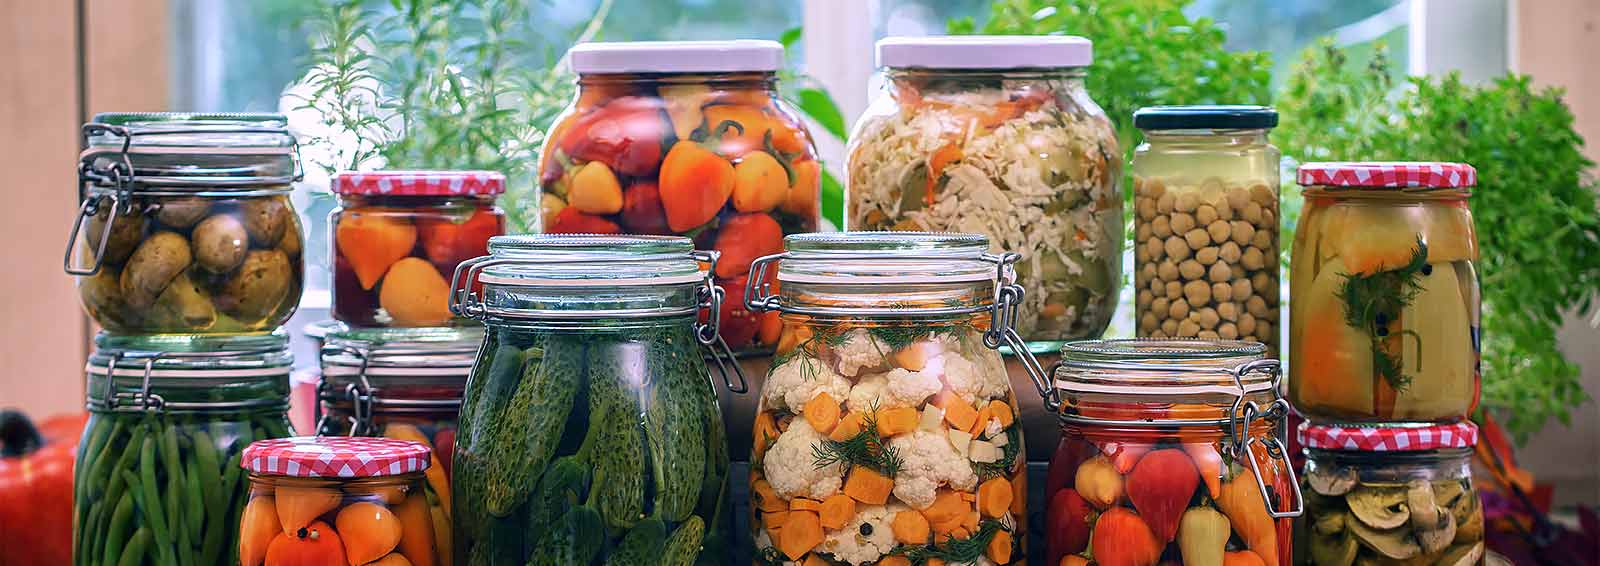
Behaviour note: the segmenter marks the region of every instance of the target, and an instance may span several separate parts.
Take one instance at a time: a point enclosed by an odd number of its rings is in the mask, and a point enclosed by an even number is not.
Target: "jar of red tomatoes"
[[[439,545],[449,542],[436,536],[436,521],[443,517],[430,514],[423,484],[424,471],[430,468],[431,450],[424,444],[399,439],[319,436],[257,441],[245,448],[240,466],[249,473],[249,499],[237,524],[239,562],[246,566],[371,564],[385,566],[440,564]]]
[[[1053,372],[1057,383],[1046,405],[1059,409],[1063,435],[1050,462],[1047,477],[1046,539],[1048,564],[1088,565],[1090,555],[1099,566],[1153,566],[1165,558],[1180,558],[1183,564],[1248,563],[1289,566],[1291,521],[1304,507],[1285,447],[1283,422],[1290,406],[1277,393],[1281,374],[1277,360],[1265,359],[1266,347],[1259,342],[1138,339],[1067,343]]]
[[[494,201],[506,188],[503,174],[485,171],[381,171],[377,172],[342,172],[334,177],[334,192],[340,197],[340,206],[331,215],[335,263],[333,278],[333,312],[336,319],[358,327],[431,327],[452,325],[458,322],[448,309],[449,277],[461,261],[487,254],[487,239],[504,232],[505,214]]]
[[[797,114],[778,96],[776,72],[783,66],[783,48],[773,41],[725,41],[584,43],[569,50],[570,64],[579,77],[577,99],[552,126],[539,169],[544,232],[575,233],[680,235],[693,238],[697,248],[720,251],[716,281],[731,294],[720,313],[723,335],[733,348],[776,343],[780,327],[776,312],[759,317],[743,307],[742,292],[751,260],[782,251],[784,235],[816,231],[818,222],[820,168],[811,139]]]

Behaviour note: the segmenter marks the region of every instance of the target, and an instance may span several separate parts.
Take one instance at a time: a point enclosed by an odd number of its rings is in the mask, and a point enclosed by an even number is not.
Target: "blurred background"
[[[312,138],[333,125],[319,118],[306,72],[325,63],[330,13],[342,3],[329,0],[0,0],[0,161],[9,177],[0,229],[7,266],[0,275],[0,404],[42,415],[81,409],[83,361],[93,332],[59,263],[77,200],[75,176],[79,124],[101,111],[279,111]],[[1554,87],[1571,112],[1570,127],[1586,137],[1600,136],[1600,70],[1585,58],[1600,49],[1600,0],[1124,0],[1100,5],[1143,4],[1181,12],[1181,27],[1204,21],[1229,53],[1259,52],[1266,100],[1289,95],[1301,60],[1332,47],[1349,67],[1376,71],[1393,81],[1379,102],[1412,88],[1406,76],[1441,77],[1454,72],[1465,85],[1493,88],[1510,73],[1530,76],[1532,90]],[[872,42],[889,35],[934,35],[966,30],[1076,33],[1055,11],[1096,2],[955,0],[556,0],[522,2],[463,1],[467,11],[501,3],[519,8],[506,38],[517,67],[546,87],[543,97],[523,101],[530,116],[553,116],[571,95],[560,57],[575,40],[780,39],[790,48],[788,84],[818,132],[819,150],[835,174],[842,164],[842,130],[862,112],[876,87]],[[1497,383],[1490,409],[1510,416],[1520,462],[1552,490],[1555,507],[1600,504],[1600,413],[1588,395],[1600,390],[1600,318],[1580,300],[1552,305],[1549,332],[1524,338],[1551,346],[1552,366],[1528,363],[1512,375],[1485,375],[1486,384]],[[291,329],[328,316],[326,180],[341,148],[324,144],[307,148],[308,179],[295,198],[308,227],[308,290]],[[1173,73],[1163,81],[1203,80],[1154,54],[1151,60],[1103,72],[1140,68]],[[389,0],[355,3],[378,21],[396,11]],[[1538,195],[1543,188],[1498,178],[1499,186]],[[1091,37],[1099,48],[1140,39]],[[1590,163],[1583,165],[1582,186],[1593,188]],[[315,352],[301,350],[300,365],[315,365]],[[1037,27],[1008,28],[1007,18],[1033,23]],[[1581,149],[1591,160],[1598,154],[1592,144]],[[1303,75],[1299,84],[1317,83],[1316,75]]]

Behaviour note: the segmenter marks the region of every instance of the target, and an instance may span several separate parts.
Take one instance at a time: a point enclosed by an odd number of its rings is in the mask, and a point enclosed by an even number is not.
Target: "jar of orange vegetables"
[[[698,249],[720,251],[715,282],[730,292],[720,315],[722,334],[732,348],[776,343],[778,328],[776,312],[759,318],[744,308],[741,294],[750,261],[781,250],[784,235],[815,231],[818,225],[820,168],[811,139],[797,114],[778,96],[776,72],[783,66],[783,47],[772,41],[725,41],[584,43],[569,51],[572,68],[579,75],[577,99],[552,126],[539,166],[544,233],[567,233],[682,235],[693,239]]]
[[[359,327],[436,327],[457,323],[448,308],[449,279],[460,261],[486,255],[488,238],[504,233],[504,213],[494,201],[506,188],[503,174],[484,171],[381,171],[338,173],[332,182],[341,205],[330,214],[334,234],[333,313],[337,320]]]
[[[297,437],[255,442],[245,449],[240,465],[249,472],[250,495],[239,524],[239,557],[244,566],[343,566],[350,564],[397,566],[439,563],[434,524],[423,489],[423,472],[429,467],[431,452],[425,444],[397,439],[352,437]]]
[[[1088,565],[1088,556],[1101,565],[1153,565],[1165,558],[1181,557],[1182,564],[1256,564],[1289,566],[1291,517],[1300,515],[1303,505],[1284,442],[1283,420],[1290,407],[1278,394],[1279,362],[1265,358],[1266,348],[1260,342],[1138,339],[1067,343],[1054,372],[1057,386],[1047,404],[1059,407],[1063,434],[1048,467],[1045,544],[1049,564]]]

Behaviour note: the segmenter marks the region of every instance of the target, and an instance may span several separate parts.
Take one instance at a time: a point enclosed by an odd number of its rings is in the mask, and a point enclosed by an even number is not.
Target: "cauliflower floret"
[[[863,369],[880,367],[883,363],[885,357],[892,350],[864,329],[854,329],[849,335],[842,345],[835,349],[834,353],[838,359],[838,374],[845,376],[854,377]]]
[[[882,409],[895,407],[890,404],[891,399],[887,392],[889,383],[886,374],[867,374],[859,378],[851,390],[846,401],[846,411],[856,412],[854,411],[866,412],[875,407]]]
[[[755,538],[754,550],[758,557],[764,551],[769,549],[776,552],[775,545],[766,529],[760,529]],[[802,563],[795,561],[782,560],[778,562],[784,566],[797,566]],[[777,556],[782,557],[781,552]]]
[[[808,402],[824,391],[837,400],[846,398],[850,392],[851,383],[818,360],[802,354],[797,355],[772,370],[766,381],[763,398],[769,407],[791,410],[797,412]]]
[[[977,483],[977,477],[968,460],[958,454],[944,433],[921,429],[890,439],[889,446],[896,450],[902,462],[899,472],[894,479],[893,495],[915,509],[925,509],[933,503],[939,486],[947,484],[953,488],[965,491],[973,489]]]
[[[763,457],[763,468],[766,478],[777,495],[786,498],[801,496],[819,500],[838,492],[841,486],[845,468],[841,462],[817,468],[813,450],[825,440],[804,418],[796,418]]]
[[[886,376],[887,380],[887,395],[889,402],[889,406],[913,406],[918,405],[941,390],[942,384],[936,373],[911,371],[901,368],[892,369]]]
[[[869,564],[875,562],[897,546],[891,524],[895,514],[907,509],[902,505],[891,503],[885,505],[871,505],[863,507],[841,529],[828,531],[823,542],[817,547],[819,552],[831,554],[835,559],[852,564]],[[862,525],[870,525],[865,530]]]
[[[980,400],[985,389],[985,383],[984,372],[975,364],[963,357],[952,352],[938,358],[944,381],[957,396],[970,403],[975,403]]]
[[[981,377],[980,396],[985,399],[1004,398],[1008,397],[1011,391],[1007,368],[1004,359],[998,351],[985,348],[974,356]]]

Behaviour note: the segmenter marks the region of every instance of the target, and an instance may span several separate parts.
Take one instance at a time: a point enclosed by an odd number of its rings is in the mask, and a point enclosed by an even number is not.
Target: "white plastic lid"
[[[729,41],[658,41],[636,42],[594,42],[575,45],[568,52],[572,70],[579,74],[775,72],[782,67],[784,60],[783,47],[778,42],[767,40],[733,40]]]
[[[893,68],[998,69],[1087,67],[1092,63],[1092,41],[1076,36],[970,36],[890,37],[878,41],[876,45],[878,66]]]

